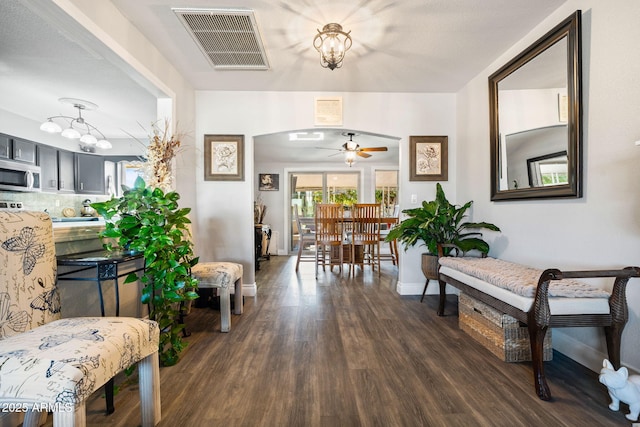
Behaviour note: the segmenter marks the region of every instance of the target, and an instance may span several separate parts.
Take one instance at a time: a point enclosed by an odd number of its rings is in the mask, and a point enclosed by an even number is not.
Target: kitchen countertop
[[[98,221],[102,218],[97,217],[93,217],[91,216],[89,217],[51,217],[53,223],[62,222],[87,222]]]
[[[91,221],[81,220],[73,221],[73,218],[67,218],[70,220],[63,222],[52,222],[55,243],[67,242],[81,240],[98,239],[98,233],[105,229],[105,222],[103,218],[97,218]]]
[[[66,228],[71,227],[104,227],[106,221],[102,218],[92,218],[92,220],[84,220],[73,218],[67,218],[63,221],[57,221],[52,218],[52,225],[54,229]]]

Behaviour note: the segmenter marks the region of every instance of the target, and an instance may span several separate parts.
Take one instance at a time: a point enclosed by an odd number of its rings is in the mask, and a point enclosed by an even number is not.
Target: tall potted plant
[[[197,298],[197,294],[193,291],[197,286],[197,282],[190,274],[191,269],[198,261],[193,252],[193,245],[186,225],[191,222],[187,216],[191,208],[178,208],[179,193],[172,191],[172,161],[180,145],[180,135],[169,135],[169,123],[165,121],[163,130],[155,124],[146,150],[145,179],[138,177],[132,188],[123,185],[123,196],[103,202],[91,204],[93,208],[106,219],[106,226],[100,237],[106,238],[104,247],[108,250],[123,249],[144,253],[145,268],[140,277],[135,273],[129,274],[124,283],[139,281],[144,285],[141,302],[148,305],[150,309],[149,317],[159,323],[160,332],[159,356],[163,365],[168,366],[177,363],[180,353],[186,345],[182,338],[183,328],[181,310],[182,303]]]
[[[423,294],[423,298],[429,279],[438,279],[438,257],[450,255],[459,252],[465,253],[474,250],[486,255],[491,247],[482,237],[481,229],[501,231],[496,225],[485,222],[465,222],[466,212],[474,202],[470,201],[461,206],[451,204],[447,199],[441,185],[437,183],[435,200],[429,201],[423,201],[421,207],[401,211],[409,217],[391,229],[385,241],[399,240],[406,250],[420,242],[428,248],[428,253],[422,254],[422,270],[427,280]]]
[[[178,208],[179,195],[175,192],[166,193],[161,189],[148,187],[142,178],[138,177],[132,188],[124,187],[124,194],[119,198],[113,198],[105,202],[91,204],[106,221],[105,229],[100,236],[107,239],[105,245],[106,250],[123,249],[144,253],[145,267],[139,278],[137,273],[129,273],[124,283],[141,281],[143,285],[141,302],[148,305],[150,309],[149,318],[158,322],[161,331],[159,348],[160,362],[167,367],[177,363],[180,353],[186,345],[182,338],[183,325],[180,316],[181,303],[197,298],[197,294],[192,290],[197,287],[197,281],[191,277],[190,270],[199,261],[193,254],[192,242],[187,238],[187,225],[191,221],[186,217],[191,208]]]

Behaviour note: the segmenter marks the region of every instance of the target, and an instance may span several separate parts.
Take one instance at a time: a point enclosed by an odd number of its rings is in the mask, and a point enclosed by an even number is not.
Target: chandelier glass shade
[[[58,100],[62,103],[71,105],[78,110],[78,116],[76,117],[61,115],[52,116],[40,125],[40,130],[50,133],[60,133],[63,137],[71,139],[79,139],[80,143],[80,148],[84,151],[93,152],[95,148],[108,149],[112,148],[112,144],[107,140],[103,133],[99,131],[96,127],[87,122],[82,116],[82,111],[97,109],[97,105],[90,102],[72,98],[61,98]],[[63,123],[65,128],[59,124],[58,122]]]
[[[345,162],[350,168],[355,162],[356,156],[356,152],[354,151],[346,151],[345,154]]]
[[[315,48],[320,54],[320,62],[322,67],[332,70],[342,66],[345,54],[352,45],[352,40],[350,36],[350,32],[344,32],[341,25],[336,23],[329,23],[323,27],[322,31],[318,30],[318,34],[314,37],[313,44]]]
[[[58,133],[62,132],[62,127],[58,124],[54,122],[53,122],[51,118],[50,118],[40,126],[40,130],[50,133]]]

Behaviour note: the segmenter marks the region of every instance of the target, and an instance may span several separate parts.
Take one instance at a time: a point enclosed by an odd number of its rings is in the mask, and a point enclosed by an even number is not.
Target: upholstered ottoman
[[[159,331],[157,323],[153,321],[120,317],[74,318],[57,320],[1,341],[0,360],[0,405],[8,410],[25,413],[24,426],[37,426],[41,412],[53,412],[53,427],[72,426],[82,426],[86,425],[85,399],[118,373],[139,361],[139,378],[142,418],[142,427],[155,426],[161,419],[158,351]]]
[[[229,262],[205,262],[196,264],[192,269],[192,276],[198,280],[198,288],[217,288],[220,299],[221,325],[221,332],[229,332],[231,320],[230,295],[230,285],[234,283],[234,314],[242,314],[243,309],[242,284],[243,268],[241,264]]]

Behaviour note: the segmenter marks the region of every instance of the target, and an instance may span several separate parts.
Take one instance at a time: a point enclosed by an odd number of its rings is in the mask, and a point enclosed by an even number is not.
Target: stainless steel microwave
[[[40,166],[10,161],[0,160],[0,191],[12,191],[33,192],[37,192],[41,191],[41,185],[40,180],[41,174],[41,170]]]

